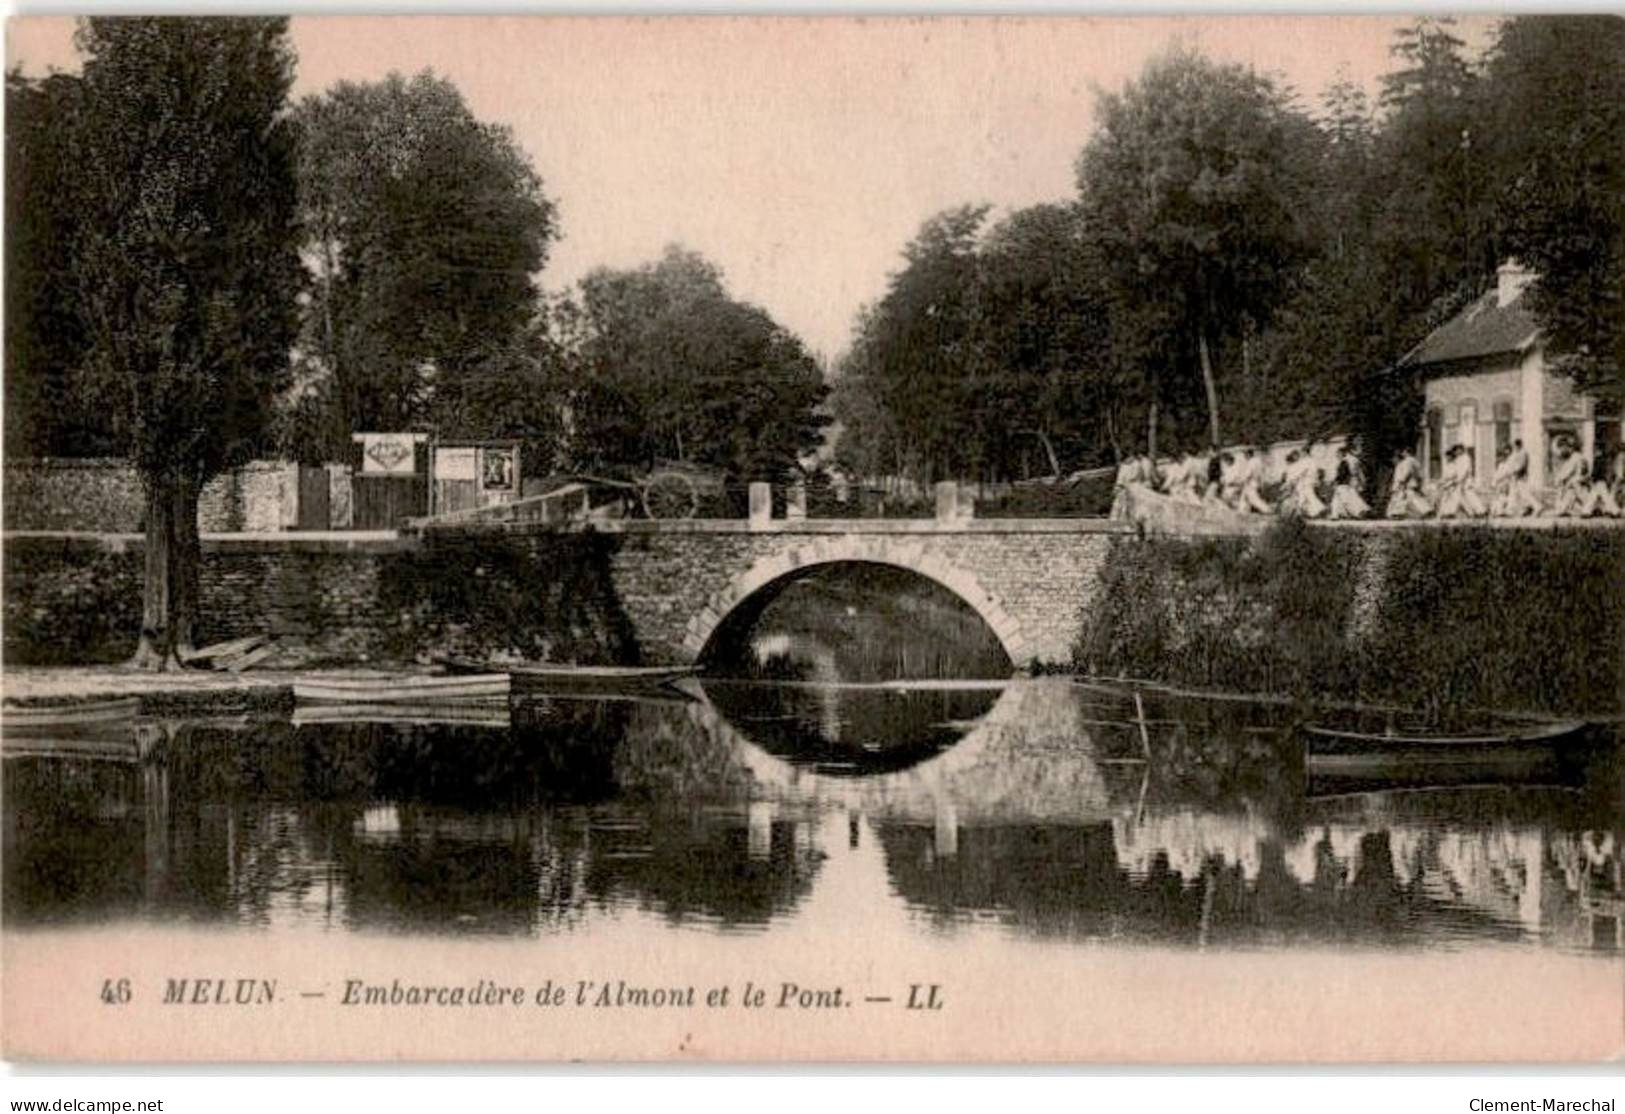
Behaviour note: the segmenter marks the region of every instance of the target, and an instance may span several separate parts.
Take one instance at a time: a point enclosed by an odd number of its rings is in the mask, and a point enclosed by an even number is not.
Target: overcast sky
[[[540,279],[549,290],[566,286],[596,266],[628,267],[650,260],[669,242],[680,242],[720,264],[735,295],[761,305],[827,358],[844,351],[858,307],[881,296],[903,248],[925,218],[949,206],[987,201],[999,212],[1073,194],[1073,161],[1090,134],[1097,89],[1117,90],[1152,57],[1177,42],[1281,76],[1311,99],[1342,69],[1372,90],[1390,62],[1391,33],[1412,16],[1068,18],[589,19],[305,16],[293,19],[292,35],[299,57],[296,94],[317,92],[342,79],[364,80],[431,69],[457,84],[477,117],[509,124],[559,207],[563,232]],[[30,73],[76,68],[68,19],[26,19],[10,22],[9,61]],[[1475,47],[1489,39],[1493,16],[1464,17],[1458,29]]]

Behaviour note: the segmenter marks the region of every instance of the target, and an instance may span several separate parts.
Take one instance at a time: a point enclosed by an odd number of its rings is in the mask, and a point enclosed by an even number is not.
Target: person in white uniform
[[[1458,444],[1449,449],[1441,481],[1437,513],[1438,518],[1451,518],[1459,516],[1480,517],[1488,511],[1474,485],[1475,473],[1471,448]]]
[[[1520,439],[1513,441],[1506,455],[1497,467],[1494,477],[1496,496],[1494,514],[1505,517],[1520,517],[1539,514],[1541,508],[1528,483],[1529,456]]]
[[[1603,466],[1592,471],[1593,478],[1590,495],[1591,513],[1616,518],[1622,516],[1621,502],[1616,498],[1611,481],[1611,471],[1617,471],[1619,454],[1616,450],[1614,459],[1609,466]]]
[[[1108,518],[1120,520],[1129,517],[1127,488],[1138,480],[1140,473],[1140,458],[1136,456],[1128,456],[1121,461],[1116,472],[1114,487],[1114,498]]]
[[[1421,469],[1413,451],[1407,446],[1398,451],[1390,489],[1390,496],[1385,516],[1393,519],[1422,518],[1430,514],[1433,509],[1422,489]]]
[[[1273,514],[1273,509],[1264,498],[1261,491],[1262,462],[1254,446],[1246,446],[1241,450],[1242,456],[1239,466],[1240,491],[1238,509],[1247,512],[1261,514]]]
[[[1552,476],[1552,485],[1555,490],[1555,499],[1551,515],[1555,517],[1572,517],[1583,516],[1589,513],[1591,500],[1587,463],[1574,444],[1565,437],[1559,440],[1559,460]]]
[[[1293,450],[1288,454],[1285,477],[1287,491],[1281,502],[1282,512],[1313,519],[1325,516],[1327,508],[1318,495],[1319,469],[1313,457],[1303,450]]]

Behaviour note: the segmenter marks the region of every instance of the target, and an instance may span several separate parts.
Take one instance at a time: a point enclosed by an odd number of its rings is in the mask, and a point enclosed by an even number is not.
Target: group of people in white
[[[1523,517],[1621,517],[1625,496],[1625,451],[1615,450],[1606,468],[1596,469],[1573,437],[1561,433],[1553,442],[1554,465],[1547,490],[1538,490],[1529,479],[1529,454],[1519,439],[1501,450],[1487,491],[1478,484],[1473,448],[1457,444],[1446,451],[1439,481],[1430,488],[1423,482],[1422,467],[1409,447],[1401,450],[1396,459],[1386,516],[1390,518]]]
[[[1137,488],[1193,508],[1221,509],[1246,514],[1297,516],[1310,519],[1359,519],[1373,514],[1362,495],[1366,474],[1358,451],[1347,443],[1334,447],[1311,440],[1302,446],[1269,455],[1250,445],[1206,453],[1192,453],[1160,463],[1147,454],[1127,458],[1118,467],[1112,518],[1133,518],[1130,491]],[[1621,517],[1625,496],[1625,450],[1615,452],[1606,469],[1595,470],[1574,439],[1561,434],[1554,443],[1555,463],[1548,490],[1537,490],[1529,480],[1529,457],[1520,440],[1503,448],[1488,489],[1479,484],[1471,447],[1457,445],[1446,451],[1439,479],[1429,484],[1413,450],[1406,448],[1397,453],[1385,511],[1386,518],[1579,517]]]

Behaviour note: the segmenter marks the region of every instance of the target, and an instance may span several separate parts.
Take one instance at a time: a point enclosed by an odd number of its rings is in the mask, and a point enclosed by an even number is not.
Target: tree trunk
[[[1157,401],[1154,396],[1150,402],[1148,409],[1147,444],[1148,455],[1155,461],[1157,454],[1157,441],[1158,407]]]
[[[145,476],[146,500],[146,516],[144,549],[143,615],[139,641],[130,668],[146,671],[160,671],[179,665],[175,654],[174,631],[171,621],[173,612],[173,559],[175,544],[174,514],[175,506],[175,476],[168,472]]]
[[[1058,478],[1061,473],[1059,462],[1051,438],[1047,432],[1041,429],[1036,431],[1038,437],[1045,451],[1050,467],[1050,474]]]
[[[1220,444],[1220,425],[1216,387],[1210,356],[1209,346],[1205,329],[1198,332],[1198,347],[1209,416],[1210,448],[1217,449]]]
[[[201,478],[193,472],[176,484],[173,502],[174,512],[174,546],[171,569],[171,627],[177,656],[182,662],[197,647],[196,638],[201,550],[198,522],[198,507],[201,491]]]

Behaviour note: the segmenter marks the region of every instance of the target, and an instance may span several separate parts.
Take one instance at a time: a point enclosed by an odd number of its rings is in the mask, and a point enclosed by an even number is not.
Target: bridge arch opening
[[[807,656],[821,650],[834,657],[817,679],[848,681],[1004,678],[1025,661],[1026,643],[1019,626],[971,575],[922,554],[834,539],[840,542],[762,559],[715,596],[689,623],[684,644],[694,659],[711,668],[730,670],[773,652],[772,639]]]

